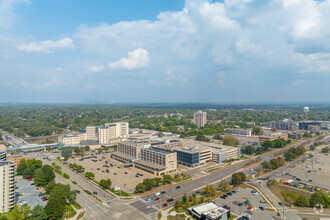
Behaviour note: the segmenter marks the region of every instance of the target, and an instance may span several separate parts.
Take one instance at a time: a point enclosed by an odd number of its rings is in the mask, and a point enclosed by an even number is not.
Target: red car
[[[167,207],[168,205],[166,202],[164,205],[163,203],[163,207]]]
[[[247,209],[250,210],[253,208],[249,206]]]
[[[48,198],[44,198],[44,199],[41,200],[43,201],[48,201]]]
[[[157,197],[156,196],[155,201],[157,201],[161,198]]]
[[[225,209],[230,210],[231,208],[229,206]]]
[[[32,181],[34,179],[29,179],[26,181]]]

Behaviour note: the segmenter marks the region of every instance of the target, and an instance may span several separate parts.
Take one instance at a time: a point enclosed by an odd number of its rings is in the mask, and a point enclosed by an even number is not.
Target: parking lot
[[[129,193],[133,193],[137,184],[142,182],[146,178],[154,178],[154,176],[136,168],[132,167],[125,168],[121,162],[109,158],[110,154],[106,153],[102,154],[95,154],[89,156],[97,156],[94,158],[86,159],[80,162],[80,157],[72,158],[67,161],[70,163],[75,163],[80,165],[84,167],[86,172],[93,172],[95,175],[95,180],[98,181],[109,178],[112,182],[112,187],[118,187],[122,190]],[[138,172],[140,175],[136,177]]]
[[[265,200],[259,195],[254,195],[251,193],[252,189],[246,189],[238,188],[239,192],[234,193],[226,198],[225,199],[221,198],[217,198],[215,201],[217,205],[227,207],[225,206],[230,207],[231,212],[234,214],[242,215],[243,214],[249,214],[252,218],[253,219],[272,219],[276,217],[277,213],[276,212],[267,210],[270,206],[266,203],[262,203],[259,201]],[[262,206],[264,210],[262,210],[258,207]],[[245,202],[248,201],[250,202]],[[251,213],[246,213],[249,212]]]
[[[27,205],[29,205],[31,208],[32,210],[37,204],[44,206],[47,204],[47,201],[42,201],[42,197],[37,195],[40,193],[37,190],[35,185],[31,185],[32,182],[25,180],[27,179],[21,179],[23,180],[18,180],[16,184],[16,187],[18,187],[17,192],[20,194],[24,194],[24,197],[22,197],[18,198],[18,202],[25,201]]]
[[[284,173],[279,173],[281,174],[276,175],[276,177],[281,178],[291,178],[291,179],[300,181],[305,183],[307,178],[307,183],[310,185],[326,188],[330,189],[329,186],[330,187],[328,183],[330,182],[330,168],[329,166],[330,156],[322,154],[314,154],[314,157],[295,167],[287,169]],[[291,175],[286,175],[284,174],[288,173]]]

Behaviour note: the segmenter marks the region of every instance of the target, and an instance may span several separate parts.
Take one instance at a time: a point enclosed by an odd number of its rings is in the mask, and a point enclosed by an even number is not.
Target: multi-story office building
[[[302,121],[300,122],[299,123],[299,130],[310,130],[310,126],[312,125],[321,127],[321,122],[317,121]]]
[[[272,121],[268,122],[268,127],[273,128],[275,127],[279,129],[280,130],[284,130],[297,131],[299,128],[299,123],[297,122],[292,121],[294,120],[285,119],[284,120],[274,121]]]
[[[15,203],[15,163],[11,161],[0,161],[0,212],[3,213],[8,212],[14,207]]]
[[[197,126],[199,128],[204,126],[207,122],[207,113],[202,111],[197,111],[194,115],[194,122]]]
[[[123,138],[128,136],[129,130],[128,122],[118,122],[114,123],[107,123],[103,126],[87,126],[86,128],[86,132],[83,133],[83,132],[75,134],[66,134],[59,136],[59,142],[63,143],[68,146],[71,145],[78,145],[83,141],[95,141],[102,145],[112,144],[116,144],[117,143]]]
[[[247,136],[251,136],[251,133],[252,129],[244,129],[246,130],[242,129],[232,129],[228,128],[227,130],[226,128],[226,132],[232,134]]]
[[[264,141],[268,140],[272,141],[279,138],[284,138],[282,139],[288,140],[288,133],[275,133],[271,134],[268,134],[263,136],[259,136],[259,142],[261,145]]]
[[[134,166],[145,171],[153,174],[159,176],[161,175],[175,173],[177,170],[177,156],[175,152],[171,151],[163,150],[159,148],[154,147],[155,142],[147,141],[142,141],[135,140],[137,141],[124,141],[119,143],[117,152],[112,153],[112,158],[113,158],[122,162],[129,163]]]
[[[177,152],[177,159],[179,164],[190,167],[196,167],[204,164],[210,161],[212,161],[212,149],[202,145],[197,145],[199,146],[188,146],[174,149],[175,152]]]
[[[67,146],[78,145],[79,145],[81,140],[79,135],[77,134],[63,134],[65,135],[60,135],[58,138],[59,142],[60,142]]]

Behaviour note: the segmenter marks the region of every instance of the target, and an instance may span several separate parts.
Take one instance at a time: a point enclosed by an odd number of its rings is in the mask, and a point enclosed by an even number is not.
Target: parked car
[[[93,194],[95,195],[99,194],[98,193],[94,191]]]
[[[260,203],[268,203],[264,200],[260,200]]]
[[[229,206],[225,209],[230,210],[231,208]]]
[[[80,194],[80,190],[77,190],[77,193]]]
[[[169,205],[166,203],[165,203],[161,206],[166,207]]]
[[[161,194],[165,194],[166,192],[165,191],[161,191]]]
[[[128,172],[125,172],[125,174],[128,174]]]
[[[196,194],[200,194],[202,192],[198,190],[197,192],[196,190]]]
[[[250,210],[246,210],[245,213],[250,214],[254,213]]]
[[[176,190],[177,189],[181,188],[181,186],[176,186]]]
[[[41,200],[43,201],[48,201],[48,198],[44,198],[44,199]]]
[[[249,207],[246,208],[249,210],[251,210],[253,208],[249,206]]]
[[[171,198],[167,200],[168,203],[173,201],[173,198]]]
[[[221,207],[226,209],[228,206],[226,205],[224,205]]]
[[[278,202],[279,205],[282,206],[283,206],[283,203],[282,202]]]
[[[264,210],[264,207],[262,206],[259,207],[260,210]]]
[[[238,206],[242,206],[244,204],[242,203],[237,203]]]
[[[32,181],[34,179],[29,179],[26,181]]]
[[[100,170],[100,168],[97,168],[97,170]]]
[[[157,201],[161,198],[157,197],[156,196],[155,201]]]
[[[228,192],[227,195],[231,196],[233,193],[232,192]]]

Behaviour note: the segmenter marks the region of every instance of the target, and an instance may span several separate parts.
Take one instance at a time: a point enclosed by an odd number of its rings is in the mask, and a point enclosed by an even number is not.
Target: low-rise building
[[[81,140],[79,135],[77,134],[63,134],[58,137],[58,141],[62,143],[67,146],[70,146],[79,145]]]
[[[268,127],[273,128],[275,127],[279,129],[280,130],[286,130],[295,131],[299,130],[299,123],[292,120],[286,119],[282,120],[276,121],[271,121],[267,123]]]
[[[245,136],[251,136],[252,129],[237,129],[229,128],[225,130],[227,131],[225,132],[232,134],[240,135]]]
[[[284,138],[282,139],[288,140],[288,133],[271,133],[263,136],[259,136],[259,143],[261,144],[267,140],[273,141],[274,140],[280,138]]]
[[[16,169],[21,160],[25,159],[26,160],[27,160],[27,156],[26,155],[22,155],[21,154],[17,155],[11,155],[7,157],[7,161],[11,161],[15,163],[15,164]]]
[[[215,204],[211,202],[209,203],[205,203],[190,207],[188,209],[191,215],[200,220],[225,220],[229,219],[230,215],[230,210],[220,207]]]

